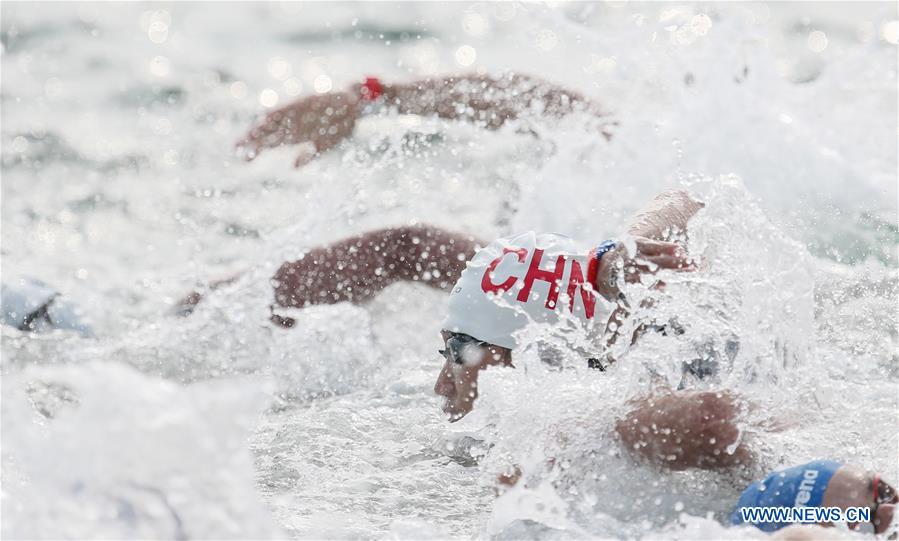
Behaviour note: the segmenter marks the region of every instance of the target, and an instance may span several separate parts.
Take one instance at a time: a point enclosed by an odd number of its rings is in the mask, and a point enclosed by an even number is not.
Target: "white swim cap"
[[[590,254],[582,250],[579,255],[574,242],[566,236],[555,234],[538,234],[528,232],[514,237],[499,239],[479,250],[468,263],[450,294],[448,313],[443,325],[444,330],[467,334],[488,343],[512,349],[517,345],[514,333],[531,323],[554,323],[563,318],[572,318],[588,328],[593,325],[598,297],[593,286],[597,266]]]

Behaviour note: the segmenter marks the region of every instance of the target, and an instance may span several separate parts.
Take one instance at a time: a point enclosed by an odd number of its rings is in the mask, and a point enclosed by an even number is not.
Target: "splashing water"
[[[485,4],[230,4],[210,13],[196,4],[38,5],[2,4],[3,281],[31,275],[53,285],[89,312],[98,339],[2,329],[3,537],[289,537],[510,538],[604,537],[761,538],[760,532],[726,529],[720,524],[746,483],[773,468],[821,457],[849,461],[897,479],[897,164],[895,5],[855,5]],[[445,296],[419,284],[395,284],[364,306],[334,305],[293,312],[295,329],[281,330],[268,323],[273,270],[311,248],[376,227],[424,222],[488,239],[525,230],[560,232],[591,246],[622,233],[631,214],[660,190],[685,188],[707,205],[689,225],[690,253],[702,266],[697,274],[665,274],[665,291],[628,290],[629,298],[654,302],[631,322],[676,320],[683,334],[648,334],[605,374],[590,370],[546,329],[528,329],[564,354],[561,367],[546,366],[532,343],[515,352],[516,369],[489,369],[481,376],[476,410],[456,424],[445,423],[432,392]],[[608,142],[575,118],[556,126],[511,124],[495,132],[417,117],[366,117],[346,145],[295,171],[293,149],[276,149],[245,165],[229,149],[264,107],[375,74],[390,82],[461,70],[532,73],[595,97],[617,123]],[[614,421],[658,382],[733,391],[753,403],[740,432],[758,460],[751,469],[730,472],[666,472],[632,458],[613,435]],[[201,281],[238,272],[241,278],[208,296],[189,319],[168,316],[175,301]],[[710,382],[685,381],[683,361],[717,362],[719,375]],[[495,477],[518,465],[525,481],[496,498]]]

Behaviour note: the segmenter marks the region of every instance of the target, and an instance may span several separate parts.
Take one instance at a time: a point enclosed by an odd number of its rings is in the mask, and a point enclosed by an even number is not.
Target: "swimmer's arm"
[[[519,74],[510,73],[499,78],[485,75],[462,75],[431,78],[405,84],[383,84],[383,92],[386,103],[404,114],[435,115],[447,119],[462,119],[481,123],[489,129],[497,129],[507,121],[530,115],[559,118],[576,112],[585,112],[598,117],[606,116],[597,104],[579,93],[542,80]],[[607,138],[611,135],[607,128],[611,123],[604,126],[602,132]]]
[[[283,264],[274,275],[275,301],[278,306],[295,308],[317,304],[331,304],[343,301],[360,302],[367,300],[391,284],[401,281],[417,281],[442,290],[451,288],[474,253],[477,240],[470,236],[450,232],[437,228],[423,225],[382,229],[345,239],[328,246],[312,249],[301,259]]]
[[[282,264],[272,279],[276,306],[296,308],[316,304],[332,304],[343,301],[360,302],[367,300],[391,284],[401,281],[418,281],[438,289],[447,290],[455,283],[468,261],[474,254],[476,245],[483,244],[470,236],[449,232],[435,227],[422,225],[382,229],[351,237],[328,246],[311,249],[302,259]],[[175,313],[182,316],[189,315],[208,292],[235,281],[241,274],[213,281],[200,291],[194,291],[176,303]],[[291,319],[273,315],[273,321],[288,327],[292,324]]]
[[[640,457],[674,470],[682,470],[687,468],[720,469],[752,462],[752,454],[741,437],[741,432],[737,425],[740,403],[736,397],[726,393],[704,392],[667,392],[637,401],[627,415],[616,423],[616,432],[628,450]]]
[[[467,75],[431,78],[409,83],[382,83],[383,100],[402,114],[435,115],[447,119],[463,119],[480,123],[491,129],[498,128],[508,121],[526,116],[561,117],[577,112],[585,112],[597,117],[607,116],[597,104],[579,93],[535,78],[517,74],[501,76]],[[346,91],[307,96],[271,112],[236,143],[236,148],[248,160],[254,160],[264,149],[304,143],[308,145],[296,157],[294,165],[299,167],[321,153],[331,149],[353,133],[356,121],[365,110],[360,83]],[[599,126],[600,133],[609,139],[614,122],[608,121]]]

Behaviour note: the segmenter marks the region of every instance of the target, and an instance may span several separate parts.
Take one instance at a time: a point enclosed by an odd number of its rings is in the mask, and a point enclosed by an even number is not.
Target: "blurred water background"
[[[761,537],[760,532],[727,531],[719,524],[748,480],[769,468],[822,457],[850,461],[898,479],[897,416],[897,8],[895,3],[219,3],[2,3],[2,279],[7,283],[26,275],[52,284],[85,309],[98,337],[58,333],[30,335],[2,328],[2,537],[337,538]],[[454,426],[443,420],[432,392],[445,296],[420,285],[398,284],[367,305],[318,307],[298,313],[298,330],[282,331],[267,324],[273,269],[311,247],[376,227],[427,222],[487,239],[523,230],[557,231],[589,244],[621,233],[629,216],[656,193],[684,187],[708,203],[693,225],[694,251],[709,264],[696,280],[674,280],[658,310],[692,322],[686,338],[647,340],[611,373],[549,372],[523,351],[520,370],[486,372],[477,411]],[[511,69],[579,90],[600,102],[618,123],[609,142],[571,127],[525,135],[510,126],[495,132],[425,118],[384,116],[364,119],[349,142],[299,170],[292,168],[294,149],[274,149],[249,165],[233,154],[233,144],[264,111],[311,93],[340,89],[369,74],[393,82],[464,71],[498,74]],[[626,401],[649,390],[649,374],[672,379],[689,348],[735,337],[742,343],[738,357],[715,385],[745,395],[761,406],[744,430],[759,458],[755,471],[667,473],[629,458],[609,432]],[[200,281],[243,271],[240,280],[212,295],[186,320],[171,316],[172,305]],[[521,464],[530,482],[496,499],[494,476],[512,463]],[[545,473],[547,457],[566,465]]]

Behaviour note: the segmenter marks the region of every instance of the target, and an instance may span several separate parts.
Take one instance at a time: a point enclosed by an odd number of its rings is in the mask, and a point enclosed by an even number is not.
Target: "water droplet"
[[[810,33],[807,39],[807,44],[809,49],[814,52],[822,52],[828,47],[828,40],[825,33],[822,31],[817,30]]]
[[[314,90],[318,93],[326,93],[330,91],[333,86],[331,78],[328,76],[323,74],[317,76],[314,80],[313,84]]]
[[[260,93],[259,100],[261,105],[268,108],[274,107],[278,102],[278,94],[272,89],[266,88]]]
[[[477,53],[474,47],[468,45],[464,45],[455,50],[455,61],[462,66],[470,66],[476,61]]]

